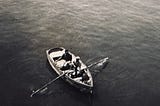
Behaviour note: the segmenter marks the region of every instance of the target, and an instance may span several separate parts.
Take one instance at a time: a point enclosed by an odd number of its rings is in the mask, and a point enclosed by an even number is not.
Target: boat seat
[[[63,55],[64,53],[64,51],[56,51],[58,52],[54,52],[50,53],[50,57],[53,58],[59,57]]]
[[[82,77],[77,77],[72,79],[78,82],[82,82],[81,79],[82,81]]]

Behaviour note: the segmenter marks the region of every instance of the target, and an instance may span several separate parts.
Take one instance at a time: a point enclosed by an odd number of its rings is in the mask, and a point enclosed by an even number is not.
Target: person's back
[[[89,80],[89,76],[85,73],[83,73],[82,77],[82,81],[88,81]]]
[[[73,63],[75,67],[75,74],[77,77],[77,74],[81,69],[80,57],[78,55],[76,58],[76,62],[75,60]]]
[[[65,53],[63,54],[61,59],[63,59],[67,61],[71,61],[72,59],[72,55],[67,51],[69,50],[65,50]]]
[[[81,68],[80,57],[78,55],[76,58],[76,61],[73,62],[75,66],[75,68],[79,68],[77,67]]]

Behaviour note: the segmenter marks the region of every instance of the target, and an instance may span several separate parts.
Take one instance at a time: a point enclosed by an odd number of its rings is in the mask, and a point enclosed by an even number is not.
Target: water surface
[[[0,60],[1,58],[0,67],[0,81],[1,85],[0,90],[0,105],[5,106],[66,106],[66,104],[73,106],[152,106],[159,106],[160,90],[160,71],[159,73],[160,65],[160,47],[159,49],[160,41],[160,2],[156,0],[97,0],[30,0],[0,0]],[[110,62],[105,69],[101,70],[97,69],[90,69],[93,75],[97,70],[101,72],[94,78],[94,92],[92,96],[81,93],[77,90],[67,84],[63,80],[59,80],[47,89],[43,95],[38,95],[32,98],[30,98],[31,91],[38,88],[45,83],[49,81],[57,76],[52,70],[49,65],[46,58],[45,50],[54,47],[61,47],[59,46],[65,47],[77,55],[79,55],[84,62],[89,65],[89,64],[107,56],[111,58]]]

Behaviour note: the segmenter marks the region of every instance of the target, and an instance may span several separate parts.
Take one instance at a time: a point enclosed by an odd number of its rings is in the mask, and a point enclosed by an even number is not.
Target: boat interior
[[[92,78],[92,77],[86,65],[80,60],[81,66],[79,69],[80,69],[78,72],[77,76],[76,77],[74,76],[75,72],[74,67],[73,69],[69,68],[69,69],[62,70],[62,68],[67,62],[66,60],[62,59],[59,60],[59,58],[64,54],[64,50],[66,49],[60,48],[53,48],[55,49],[50,49],[48,52],[48,53],[50,57],[54,62],[54,65],[55,63],[58,69],[67,73],[66,75],[67,75],[69,79],[70,77],[70,79],[82,84],[89,86],[92,86],[93,85]],[[72,56],[72,61],[68,62],[72,64],[74,63],[72,62],[76,60],[76,56],[73,54],[69,52]],[[87,78],[85,80],[83,79],[83,75],[87,75]]]

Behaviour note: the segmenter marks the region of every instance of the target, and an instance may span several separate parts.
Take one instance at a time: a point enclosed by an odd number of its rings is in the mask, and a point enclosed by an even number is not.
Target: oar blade
[[[46,87],[50,85],[55,81],[65,75],[66,73],[64,71],[64,73],[52,80],[47,83],[40,88],[35,91],[33,90],[31,95],[29,96],[32,97],[39,92],[43,91],[41,92],[46,91],[47,88]]]
[[[107,63],[108,65],[109,60],[108,62],[109,58],[107,57],[103,59],[95,66],[98,67],[102,67],[102,69],[104,69],[106,65]]]
[[[108,62],[109,58],[107,57],[106,57],[102,59],[89,65],[88,64],[88,68],[90,68],[94,66],[101,66],[107,62]]]

